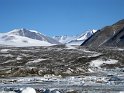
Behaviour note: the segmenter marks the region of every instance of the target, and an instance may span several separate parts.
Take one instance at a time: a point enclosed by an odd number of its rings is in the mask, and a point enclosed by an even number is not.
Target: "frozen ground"
[[[1,46],[0,51],[0,88],[1,92],[0,93],[21,93],[25,89],[23,93],[27,93],[25,91],[31,91],[29,90],[31,89],[26,87],[31,87],[35,89],[36,93],[123,93],[124,91],[123,86],[124,88],[124,57],[123,53],[124,53],[123,49],[111,49],[99,49],[95,50],[91,49],[87,49],[77,46],[63,45],[59,45],[61,46],[41,47],[5,47]],[[15,91],[13,92],[7,92],[9,91]]]
[[[124,91],[123,86],[124,88],[124,85],[122,84],[113,85],[105,84],[98,84],[96,83],[87,85],[89,84],[87,82],[85,86],[85,84],[83,85],[73,85],[69,84],[71,85],[66,85],[64,81],[63,80],[64,84],[61,82],[63,84],[59,84],[58,86],[58,82],[45,82],[45,81],[41,83],[35,83],[31,81],[30,83],[23,83],[19,82],[21,83],[7,84],[1,84],[0,87],[0,91],[15,91],[15,93],[20,93],[19,91],[23,90],[28,87],[31,87],[35,89],[36,90],[37,90],[41,91],[36,93],[57,93],[54,91],[59,91],[61,93],[68,93],[70,91],[71,91],[73,92],[70,92],[69,93],[116,93],[120,93],[120,91]],[[49,90],[49,92],[44,92],[47,90]],[[31,92],[26,92],[29,93],[33,93]],[[74,92],[73,91],[76,91]]]

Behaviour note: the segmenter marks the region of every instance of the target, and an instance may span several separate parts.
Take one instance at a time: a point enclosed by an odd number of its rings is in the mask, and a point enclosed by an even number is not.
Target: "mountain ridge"
[[[105,27],[99,30],[91,37],[81,44],[81,46],[94,47],[101,47],[105,46],[103,47],[107,46],[112,47],[116,47],[116,46],[120,47],[122,47],[122,44],[121,46],[115,45],[117,46],[114,45],[116,44],[112,45],[114,44],[109,44],[113,41],[110,42],[109,40],[113,38],[115,37],[113,36],[116,36],[116,33],[117,35],[120,30],[123,30],[124,26],[124,20],[121,20],[117,22],[112,25],[108,26]],[[113,43],[116,43],[116,41],[113,42]]]
[[[89,30],[78,36],[79,35],[73,36],[56,36],[52,38],[43,34],[42,34],[39,32],[35,30],[30,30],[23,28],[19,29],[15,29],[5,33],[0,33],[0,44],[19,46],[44,46],[57,45],[61,44],[76,45],[80,45],[88,38],[94,34],[97,30]]]
[[[9,32],[5,33],[1,33],[0,38],[1,41],[0,44],[5,44],[17,46],[48,46],[57,44],[61,44],[59,42],[55,40],[50,37],[44,35],[37,31],[33,30],[29,30],[22,28],[24,29],[15,29]]]
[[[64,44],[75,45],[80,45],[87,39],[94,34],[97,30],[93,30],[95,29],[86,31],[80,35],[72,36],[64,35],[66,36],[54,36],[53,38]]]

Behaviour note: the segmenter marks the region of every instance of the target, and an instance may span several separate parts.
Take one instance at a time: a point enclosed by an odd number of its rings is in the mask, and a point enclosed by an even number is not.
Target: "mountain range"
[[[43,34],[37,31],[33,30],[23,29],[25,28],[19,29],[15,29],[9,32],[5,33],[0,33],[0,45],[18,46],[48,46],[64,44],[71,45],[79,45],[89,47],[120,47],[124,47],[124,19],[123,19],[112,25],[108,26],[105,27],[99,30],[94,30],[84,31],[86,32],[80,35],[70,36],[58,36],[50,37]]]
[[[23,28],[21,29],[15,29],[9,32],[5,33],[0,33],[0,44],[3,45],[18,46],[49,46],[53,45],[60,44],[59,42],[50,37],[44,35],[34,30],[28,30]]]
[[[82,43],[82,46],[93,47],[124,47],[124,19],[122,20],[121,20],[114,24],[110,26],[107,26],[99,30],[93,35]]]
[[[63,44],[78,45],[82,44],[82,43],[94,33],[96,32],[96,30],[92,30],[88,31],[87,32],[82,34],[79,36],[54,36],[53,38],[42,34],[39,32],[34,30],[30,30],[23,28],[21,29],[15,29],[9,32],[5,33],[0,33],[0,45],[16,46],[20,47],[27,46],[49,46]]]
[[[76,45],[80,45],[87,39],[94,34],[97,30],[93,30],[95,29],[91,30],[85,31],[86,32],[81,34],[81,35],[70,36],[64,35],[66,36],[54,36],[53,38],[63,44]]]

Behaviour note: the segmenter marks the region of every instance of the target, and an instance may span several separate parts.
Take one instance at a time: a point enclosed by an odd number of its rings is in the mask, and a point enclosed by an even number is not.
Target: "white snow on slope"
[[[89,30],[82,34],[78,37],[77,38],[76,40],[73,40],[68,43],[70,45],[80,45],[86,40],[94,34],[97,30],[96,30],[92,29],[94,30]]]
[[[40,33],[40,32],[34,30],[30,30],[23,28],[21,29],[16,29],[9,32],[8,31],[8,35],[16,35],[26,37],[37,40],[44,41],[48,42],[52,44],[59,44],[61,43],[57,41],[50,37]]]
[[[67,45],[80,45],[85,41],[79,40],[75,40],[68,42]]]
[[[49,37],[46,36],[41,34],[41,33],[38,32],[33,30],[20,29],[16,29],[9,32],[5,33],[0,33],[0,44],[2,45],[6,45],[19,47],[30,46],[51,46],[56,44],[53,44],[54,42],[54,40],[49,38]],[[41,39],[42,40],[35,39],[35,36],[38,36],[36,37]],[[26,33],[23,35],[21,34]],[[55,43],[57,43],[56,40]],[[26,36],[24,35],[28,35]],[[35,33],[32,33],[33,32]],[[29,35],[29,38],[28,36]]]
[[[5,33],[0,33],[0,44],[3,45],[20,47],[31,46],[50,46],[54,45],[61,44],[61,43],[57,41],[50,37],[40,33],[40,32],[34,30],[30,30],[23,28],[21,29],[15,29],[9,32]]]
[[[54,36],[53,38],[60,42],[64,44],[73,45],[80,45],[87,39],[94,34],[97,30],[92,29],[94,30],[89,30],[82,34],[78,36],[66,36],[68,35],[64,36]]]
[[[47,43],[49,42],[37,40],[25,37],[14,35],[12,35],[10,36],[15,38],[13,39],[7,40],[0,38],[1,42],[0,40],[0,44],[7,45],[20,47],[27,46],[50,46],[54,44]]]
[[[89,38],[89,37],[95,33],[96,33],[97,30],[93,30],[95,29],[91,30],[90,30],[84,33],[78,38],[76,39],[79,40],[85,40]]]
[[[115,64],[119,61],[118,60],[110,59],[106,60],[98,59],[97,60],[93,60],[90,64],[90,66],[95,67],[99,67],[103,64]]]
[[[65,44],[71,41],[76,39],[78,37],[74,36],[70,36],[64,35],[66,36],[55,36],[52,38],[62,43],[63,44]]]

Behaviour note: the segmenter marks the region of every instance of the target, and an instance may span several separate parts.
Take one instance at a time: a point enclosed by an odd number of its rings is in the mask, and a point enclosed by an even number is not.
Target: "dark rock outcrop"
[[[100,30],[99,30],[93,35],[89,38],[83,43],[82,42],[82,46],[93,47],[101,47],[105,46],[114,47],[124,47],[124,19],[122,20],[121,20],[118,22],[110,26],[107,26]]]

